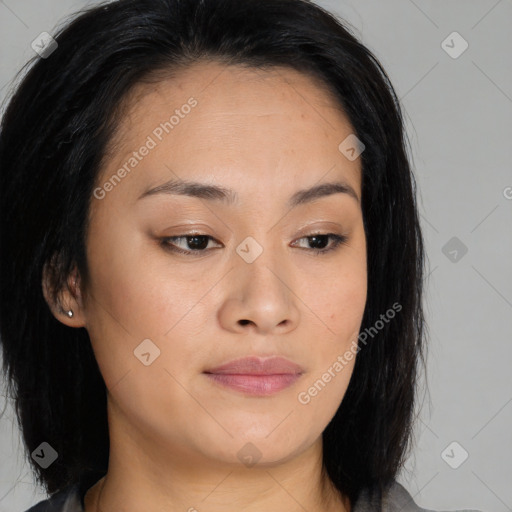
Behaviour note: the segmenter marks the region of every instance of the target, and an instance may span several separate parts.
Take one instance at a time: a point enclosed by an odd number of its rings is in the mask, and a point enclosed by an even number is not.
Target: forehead
[[[290,180],[299,180],[307,187],[327,173],[345,177],[356,190],[360,190],[361,182],[359,159],[350,162],[338,149],[341,142],[353,133],[353,129],[336,98],[322,81],[292,69],[284,68],[259,69],[208,62],[193,65],[159,81],[138,83],[125,100],[110,160],[107,164],[104,179],[127,160],[151,138],[153,147],[138,165],[138,171],[127,181],[139,191],[166,178],[215,177],[226,183],[241,176],[271,182],[273,186],[290,186]]]

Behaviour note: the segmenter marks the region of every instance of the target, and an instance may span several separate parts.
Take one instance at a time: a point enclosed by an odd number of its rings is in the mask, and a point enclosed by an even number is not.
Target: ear
[[[66,285],[63,289],[57,291],[57,294],[53,293],[52,283],[50,277],[49,267],[45,265],[42,278],[42,290],[46,301],[54,317],[62,323],[71,327],[85,327],[85,317],[81,292],[80,287],[80,277],[76,268],[74,268],[72,273],[68,277]],[[67,314],[71,309],[73,316],[71,317]]]

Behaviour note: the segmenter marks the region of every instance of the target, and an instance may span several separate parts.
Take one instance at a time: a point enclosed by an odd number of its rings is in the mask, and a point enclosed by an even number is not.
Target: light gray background
[[[512,352],[512,58],[512,0],[387,0],[318,0],[319,4],[349,20],[365,43],[383,63],[403,103],[414,156],[414,167],[419,189],[419,203],[427,248],[430,274],[427,279],[425,303],[430,335],[428,391],[416,430],[417,446],[399,480],[422,507],[442,510],[472,508],[487,512],[512,511],[512,382],[511,370]],[[30,44],[43,30],[52,33],[65,16],[94,2],[71,0],[0,0],[1,32],[0,99],[4,100],[16,71],[33,55]],[[34,484],[22,447],[10,399],[6,399],[4,415],[0,419],[0,512],[20,512],[47,496]],[[467,50],[455,60],[443,50],[441,43],[455,30],[470,44]],[[470,456],[458,469],[453,469],[443,460],[442,453],[455,440]],[[454,263],[443,252],[443,247],[454,236],[469,249]],[[461,448],[447,453],[459,458]]]

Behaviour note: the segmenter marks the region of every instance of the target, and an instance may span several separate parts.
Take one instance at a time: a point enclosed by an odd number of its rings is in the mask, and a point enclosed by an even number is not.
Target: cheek
[[[315,339],[315,349],[311,356],[311,360],[315,360],[314,367],[297,394],[298,411],[310,418],[315,418],[315,424],[324,428],[334,416],[342,401],[351,379],[358,351],[358,336],[360,329],[366,301],[366,273],[362,271],[356,274],[351,274],[351,279],[346,278],[333,281],[323,295],[323,309],[319,308],[321,323],[315,319],[314,324],[321,330],[311,333],[311,338]]]
[[[317,316],[315,323],[320,322],[320,326],[325,330],[331,346],[335,345],[341,347],[347,339],[357,335],[363,317],[367,296],[367,285],[366,262],[363,254],[359,259],[354,258],[343,262],[334,269],[328,269],[328,273],[324,275],[317,274],[315,278],[307,281],[307,285],[304,289],[306,294],[303,300]]]
[[[318,350],[322,352],[317,364],[304,381],[295,398],[296,402],[295,408],[302,419],[310,424],[312,438],[318,437],[335,415],[344,397],[352,376],[356,357],[354,354],[357,350],[357,345],[354,345],[353,352],[349,349],[350,343],[339,339],[337,343],[331,343],[317,344]],[[349,359],[344,355],[350,354]]]
[[[363,251],[351,251],[339,266],[339,271],[331,272],[330,279],[323,279],[326,285],[310,293],[308,301],[316,306],[310,308],[317,313],[318,318],[313,323],[321,330],[311,335],[315,340],[315,353],[311,354],[316,362],[311,377],[302,389],[303,394],[297,398],[300,404],[316,409],[315,414],[319,414],[328,421],[335,413],[345,393],[352,375],[358,351],[358,339],[367,298],[367,282],[366,259]]]
[[[122,229],[97,230],[88,251],[88,258],[91,276],[90,291],[86,304],[87,314],[87,328],[96,357],[108,388],[128,373],[147,369],[137,357],[138,348],[144,340],[151,340],[154,346],[145,342],[150,347],[152,354],[159,354],[152,367],[169,356],[166,349],[172,341],[173,330],[180,326],[180,321],[193,306],[194,297],[190,286],[185,287],[163,275],[149,263],[152,261],[142,249],[143,245],[136,232],[130,237],[122,236]],[[182,351],[178,350],[173,355],[174,360],[180,362]]]
[[[362,218],[354,225],[348,245],[341,247],[339,254],[334,257],[329,256],[323,260],[321,256],[314,259],[315,264],[308,263],[308,268],[304,268],[301,291],[301,299],[317,317],[314,323],[319,323],[333,344],[341,347],[348,338],[357,334],[363,317],[367,296],[367,270],[366,241]]]
[[[348,342],[356,338],[362,321],[366,300],[366,280],[362,275],[360,279],[354,279],[350,282],[345,281],[339,285],[341,289],[333,290],[331,295],[332,300],[327,303],[328,310],[330,313],[328,323],[329,328],[336,336],[339,341],[337,345],[342,346],[343,342]]]
[[[122,330],[137,339],[160,337],[169,331],[180,317],[180,313],[192,304],[194,287],[173,276],[169,265],[161,266],[166,262],[163,251],[156,243],[148,242],[146,235],[127,224],[101,223],[99,217],[93,229],[88,251],[91,273],[91,288],[96,299],[92,304],[93,308],[101,304],[104,313],[109,315],[108,322],[113,323],[113,328]]]

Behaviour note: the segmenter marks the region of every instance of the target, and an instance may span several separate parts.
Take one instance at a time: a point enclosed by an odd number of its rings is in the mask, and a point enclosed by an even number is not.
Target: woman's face
[[[110,424],[127,443],[155,457],[206,464],[283,461],[299,455],[315,443],[339,407],[349,383],[355,360],[345,358],[342,370],[335,363],[356,344],[365,305],[367,288],[366,245],[361,206],[361,158],[347,158],[338,147],[354,130],[326,91],[314,80],[291,70],[259,71],[210,63],[194,65],[172,80],[138,86],[120,124],[119,144],[104,166],[92,204],[87,246],[90,282],[81,310],[68,324],[85,326],[108,390]],[[234,359],[253,355],[262,357],[280,355],[302,367],[302,374],[281,391],[270,387],[267,394],[224,385],[204,372]],[[303,200],[292,203],[297,193],[326,183],[343,183],[355,192],[300,196]],[[231,190],[227,193],[177,194],[185,181]],[[271,381],[283,384],[285,377],[232,377],[233,383],[266,386]],[[151,193],[147,191],[171,181],[179,185]],[[315,233],[348,237],[336,247],[337,237],[314,237]]]

